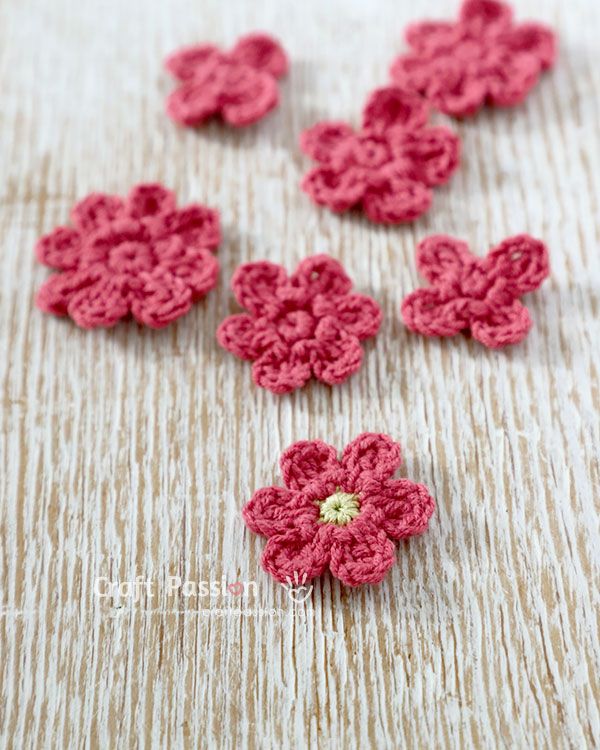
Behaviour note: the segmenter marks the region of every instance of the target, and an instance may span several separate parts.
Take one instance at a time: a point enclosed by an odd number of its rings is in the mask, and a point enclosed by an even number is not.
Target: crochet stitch
[[[252,373],[256,384],[278,394],[286,393],[302,386],[313,376],[322,382],[332,385],[341,383],[360,368],[363,352],[360,341],[377,334],[382,318],[380,307],[372,298],[351,292],[352,282],[338,262],[325,255],[316,255],[301,262],[290,277],[281,266],[265,261],[248,263],[239,267],[234,274],[231,286],[238,302],[249,313],[230,316],[221,323],[217,332],[218,342],[227,350],[241,358],[254,361]]]
[[[219,212],[199,204],[191,204],[178,210],[174,193],[157,184],[140,184],[132,189],[126,199],[111,195],[94,193],[77,203],[70,214],[73,227],[61,226],[39,240],[35,251],[40,262],[60,272],[51,276],[38,291],[36,303],[42,311],[61,316],[69,315],[81,328],[109,327],[131,314],[139,323],[160,329],[188,312],[193,304],[216,285],[219,265],[211,251],[220,243]]]
[[[528,310],[518,299],[522,295],[538,288],[549,273],[548,249],[542,242],[523,234],[505,240],[482,258],[471,255],[466,243],[445,235],[430,236],[421,242],[417,249],[417,266],[422,275],[431,283],[433,287],[416,290],[403,300],[401,312],[408,329],[430,336],[451,336],[469,328],[475,339],[488,347],[495,348],[522,341],[532,326]]]
[[[263,33],[252,33],[240,38],[231,51],[223,52],[213,45],[198,45],[184,48],[171,54],[165,61],[166,69],[183,84],[168,97],[166,107],[168,115],[176,122],[188,126],[197,125],[214,115],[220,115],[229,125],[244,126],[255,122],[277,106],[279,99],[277,79],[285,75],[288,69],[288,61],[284,50],[276,40]]]
[[[360,205],[371,221],[392,224],[414,220],[428,209],[432,200],[432,187],[446,183],[459,164],[460,140],[454,133],[445,127],[427,127],[428,107],[419,97],[395,87],[388,87],[373,91],[363,111],[363,127],[357,133],[345,122],[321,122],[301,134],[300,143],[302,150],[320,164],[305,175],[300,186],[316,204],[328,206],[333,212],[343,212]]]
[[[422,95],[437,109],[449,115],[457,116],[472,115],[486,103],[501,106],[510,106],[520,104],[537,82],[542,71],[552,67],[556,57],[556,42],[554,32],[542,24],[531,22],[515,24],[512,19],[512,10],[509,5],[495,0],[466,0],[461,7],[458,22],[426,21],[410,25],[404,34],[413,51],[399,56],[391,67],[391,77],[398,85]]]
[[[262,567],[278,581],[299,580],[305,581],[321,575],[328,567],[333,575],[349,586],[380,582],[395,561],[395,541],[423,533],[436,506],[426,487],[406,479],[391,479],[401,462],[400,446],[385,434],[363,433],[346,446],[339,461],[334,447],[318,440],[297,442],[282,454],[280,465],[285,487],[274,486],[259,489],[241,511],[247,525],[253,532],[269,537],[262,558]]]

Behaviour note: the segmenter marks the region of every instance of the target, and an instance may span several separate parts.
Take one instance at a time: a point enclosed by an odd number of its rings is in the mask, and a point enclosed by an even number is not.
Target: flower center
[[[324,523],[331,523],[340,526],[345,525],[358,516],[360,508],[359,499],[358,495],[347,493],[342,491],[338,488],[335,493],[326,498],[320,505],[320,520]]]
[[[108,264],[112,270],[118,273],[132,274],[134,275],[142,271],[148,271],[152,270],[154,263],[151,250],[149,246],[146,242],[134,241],[124,241],[110,248]]]

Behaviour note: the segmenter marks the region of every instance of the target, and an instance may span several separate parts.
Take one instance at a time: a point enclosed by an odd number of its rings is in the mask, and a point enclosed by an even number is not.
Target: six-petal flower
[[[317,204],[326,206],[335,212],[342,212],[360,205],[371,221],[389,224],[412,221],[429,209],[432,199],[432,187],[447,182],[459,164],[460,140],[454,133],[445,127],[427,127],[428,107],[419,97],[394,87],[385,87],[372,92],[363,112],[363,127],[357,133],[345,122],[322,122],[303,132],[300,141],[302,150],[320,164],[305,175],[301,187]]]
[[[181,85],[167,99],[167,113],[176,122],[186,126],[198,125],[213,115],[220,115],[229,125],[242,126],[256,122],[275,107],[279,100],[279,94],[277,80],[287,72],[288,62],[285,52],[278,42],[266,34],[253,33],[241,37],[230,52],[223,52],[213,45],[198,45],[184,48],[173,53],[166,59],[165,66],[172,75],[181,81]]]
[[[489,347],[494,348],[521,341],[533,325],[528,310],[520,301],[519,297],[538,288],[549,273],[548,249],[542,242],[524,234],[505,240],[482,258],[472,255],[465,242],[443,235],[431,236],[422,241],[417,248],[417,265],[421,273],[433,286],[414,291],[405,298],[402,304],[402,316],[408,329],[430,336],[451,336],[469,328],[475,339]]]
[[[371,297],[351,292],[352,282],[338,262],[325,255],[318,255],[304,260],[290,277],[281,266],[266,261],[247,263],[238,268],[232,279],[232,288],[239,304],[249,312],[231,316],[224,320],[217,332],[218,341],[225,349],[246,360],[254,360],[253,377],[257,384],[276,393],[286,393],[304,385],[312,376],[330,385],[341,383],[361,367],[363,352],[360,341],[378,332],[382,317],[379,305]]]
[[[319,576],[329,567],[331,573],[345,584],[353,586],[381,581],[395,561],[395,541],[423,533],[436,506],[426,487],[406,479],[391,479],[401,462],[400,446],[387,435],[364,432],[345,447],[340,461],[334,447],[318,440],[297,442],[283,453],[280,464],[285,487],[267,487],[256,491],[242,511],[245,522],[253,532],[269,537],[262,558],[263,568],[280,582],[300,578],[304,581]]]
[[[510,6],[496,0],[466,0],[461,7],[459,18],[457,22],[427,21],[408,26],[406,38],[413,51],[400,55],[394,62],[390,70],[393,81],[404,88],[424,96],[435,108],[449,115],[460,116],[473,114],[487,102],[494,105],[509,106],[521,103],[538,80],[541,72],[553,65],[556,55],[556,40],[552,30],[541,24],[533,22],[514,24]]]
[[[60,226],[37,242],[36,251],[39,261],[59,271],[48,279],[37,292],[36,303],[44,312],[70,316],[82,328],[109,327],[131,314],[138,322],[154,328],[161,328],[188,312],[193,304],[215,286],[219,267],[212,251],[221,241],[218,211],[194,203],[178,210],[174,193],[157,184],[141,184],[133,188],[125,200],[117,196],[94,193],[77,203],[71,213],[72,227]]]

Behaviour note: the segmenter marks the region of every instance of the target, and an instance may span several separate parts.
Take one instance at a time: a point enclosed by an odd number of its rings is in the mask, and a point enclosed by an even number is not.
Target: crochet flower
[[[511,106],[521,103],[537,82],[542,71],[552,66],[556,56],[555,34],[542,24],[531,22],[515,24],[512,19],[512,9],[506,4],[492,0],[466,0],[461,6],[458,22],[427,21],[410,25],[405,34],[412,51],[397,58],[390,69],[392,79],[399,85],[424,96],[438,110],[453,116],[471,115],[487,103],[502,106]]]
[[[435,504],[426,487],[408,480],[391,478],[401,462],[400,446],[387,435],[364,432],[347,445],[339,461],[334,447],[318,440],[297,442],[285,451],[280,462],[285,487],[268,487],[257,490],[241,512],[249,529],[269,538],[262,557],[262,567],[278,581],[299,580],[305,581],[321,575],[328,566],[331,573],[345,584],[353,586],[380,582],[395,561],[395,541],[423,533],[434,510]]]
[[[360,205],[371,221],[389,224],[412,221],[428,209],[432,201],[432,187],[447,182],[459,164],[460,140],[454,133],[445,127],[427,127],[428,107],[419,97],[394,87],[377,89],[371,95],[363,111],[363,128],[356,132],[345,122],[321,122],[301,134],[300,143],[302,150],[320,164],[305,175],[301,187],[315,203],[329,207],[333,212],[342,212]]]
[[[542,242],[523,234],[505,240],[482,258],[471,255],[466,243],[444,235],[431,236],[422,241],[417,248],[417,267],[433,287],[416,290],[407,296],[402,303],[402,316],[409,329],[430,336],[451,336],[469,328],[475,339],[489,347],[494,348],[521,341],[533,325],[527,309],[517,298],[538,288],[549,273],[548,251]]]
[[[240,38],[230,52],[223,52],[213,45],[196,45],[176,51],[166,59],[165,65],[169,72],[183,83],[167,99],[167,113],[175,121],[186,126],[197,125],[213,115],[221,115],[226,122],[234,126],[243,126],[255,122],[277,106],[279,96],[277,80],[287,72],[288,62],[285,52],[278,42],[265,34],[253,33]]]
[[[59,271],[48,279],[38,291],[36,302],[42,311],[61,316],[68,315],[82,328],[109,327],[131,314],[140,323],[155,328],[161,328],[188,312],[193,304],[216,285],[219,264],[211,252],[220,242],[218,211],[194,203],[177,210],[175,194],[158,184],[140,184],[132,189],[126,199],[111,195],[93,193],[75,205],[70,215],[74,227],[61,226],[39,240],[35,249],[39,261]]]
[[[304,260],[290,277],[281,266],[266,261],[249,263],[239,267],[232,278],[232,288],[239,304],[248,310],[248,314],[233,315],[224,320],[217,332],[218,342],[226,349],[241,358],[254,361],[252,372],[255,383],[275,393],[286,393],[302,386],[313,376],[330,385],[341,383],[360,368],[363,352],[360,341],[376,334],[383,318],[379,305],[369,297],[351,292],[352,282],[339,263],[326,255],[318,255]]]

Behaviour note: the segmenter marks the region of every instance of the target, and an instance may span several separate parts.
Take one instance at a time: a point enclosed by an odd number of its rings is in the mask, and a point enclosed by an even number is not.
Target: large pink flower
[[[257,384],[275,393],[286,393],[304,385],[312,376],[330,385],[341,383],[361,367],[363,352],[360,341],[378,332],[382,317],[380,307],[372,298],[350,292],[353,284],[339,263],[326,255],[318,255],[304,260],[290,277],[281,266],[266,261],[249,263],[239,267],[232,278],[232,288],[239,303],[248,310],[248,314],[233,315],[224,320],[217,332],[218,341],[225,349],[246,360],[254,360],[253,377]]]
[[[460,140],[454,133],[445,127],[427,127],[428,105],[417,96],[394,87],[377,89],[371,95],[363,111],[363,128],[356,132],[345,122],[322,122],[303,132],[300,141],[302,150],[320,164],[305,175],[301,187],[317,204],[326,206],[337,213],[361,206],[371,221],[389,224],[412,221],[428,209],[432,200],[432,187],[447,182],[459,164]]]
[[[417,267],[432,286],[414,291],[405,298],[402,304],[402,316],[409,329],[429,336],[451,336],[469,328],[475,339],[489,347],[494,348],[521,341],[531,328],[532,322],[527,308],[520,302],[519,297],[538,288],[549,273],[548,251],[543,243],[523,234],[506,239],[484,257],[478,257],[471,254],[466,243],[445,235],[433,235],[422,241],[417,248]]]
[[[182,85],[167,98],[167,113],[175,121],[184,125],[197,125],[213,115],[221,115],[226,122],[235,126],[247,125],[260,119],[277,105],[279,98],[277,79],[287,73],[288,61],[282,46],[266,34],[254,33],[241,37],[230,52],[224,52],[212,45],[200,45],[184,48],[175,52],[168,57],[165,64],[170,73],[181,81]]]
[[[39,261],[59,271],[48,279],[38,291],[36,302],[43,311],[61,316],[68,315],[82,328],[109,327],[131,314],[140,323],[156,328],[164,326],[188,312],[193,304],[215,286],[219,267],[212,251],[221,240],[218,211],[194,203],[177,210],[175,194],[158,184],[142,184],[133,188],[126,199],[111,195],[94,193],[76,204],[71,213],[72,227],[60,226],[37,242],[36,251]]]
[[[555,35],[550,29],[538,23],[529,22],[514,24],[510,6],[496,0],[464,0],[457,22],[427,21],[410,25],[406,32],[406,39],[414,51],[398,56],[391,68],[392,79],[399,85],[424,96],[434,107],[450,115],[459,116],[472,114],[487,102],[494,105],[509,106],[521,103],[538,80],[541,72],[553,65],[556,55]]]
[[[269,538],[261,560],[264,569],[280,582],[311,579],[320,575],[329,567],[333,575],[349,586],[380,582],[395,561],[395,541],[425,532],[435,504],[426,487],[405,479],[391,479],[401,462],[400,446],[387,435],[364,432],[347,445],[339,461],[334,447],[318,440],[297,442],[285,451],[280,462],[285,487],[268,487],[256,491],[243,510],[243,516],[250,529]]]

